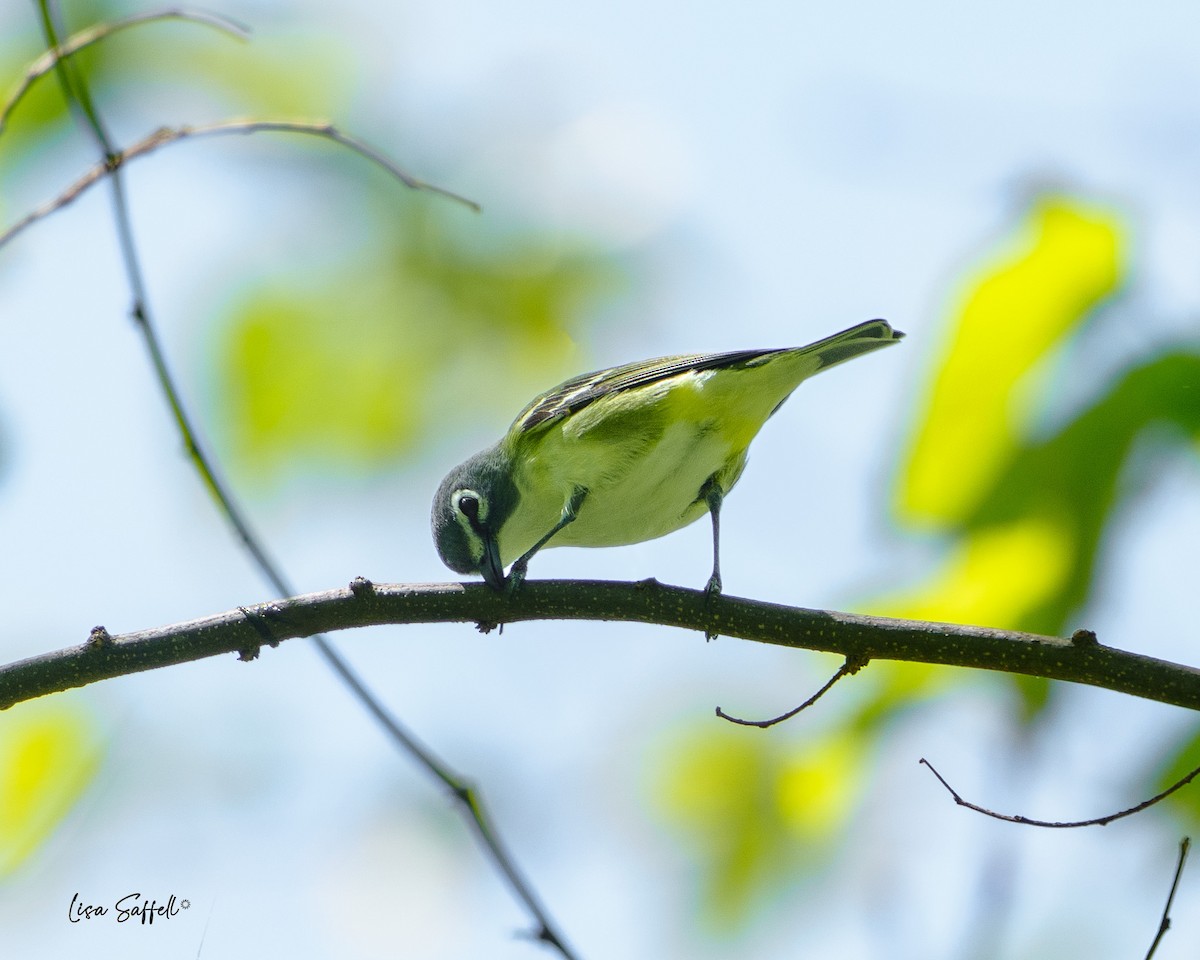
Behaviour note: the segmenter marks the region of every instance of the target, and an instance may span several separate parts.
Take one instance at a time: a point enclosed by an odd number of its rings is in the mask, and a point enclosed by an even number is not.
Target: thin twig
[[[1176,868],[1166,903],[1163,911],[1158,930],[1146,956],[1145,960],[1151,960],[1159,944],[1171,925],[1170,912],[1179,884],[1190,846],[1190,838],[1185,836],[1181,841]]]
[[[124,29],[148,23],[173,19],[184,20],[208,26],[239,40],[248,40],[249,28],[235,21],[210,12],[183,8],[170,8],[161,10],[132,15],[115,21],[105,22],[88,27],[72,35],[61,46],[48,50],[31,63],[26,73],[0,111],[0,134],[2,134],[13,111],[37,79],[54,69],[57,61],[71,56],[83,49]]]
[[[141,332],[164,396],[193,463],[219,507],[272,586],[283,594],[291,591],[279,567],[272,561],[201,445],[167,363],[149,311],[140,259],[137,253],[123,182],[123,165],[134,151],[118,151],[109,137],[84,81],[60,55],[59,32],[49,0],[37,0],[45,36],[55,61],[55,70],[69,104],[81,114],[105,158],[100,175],[107,175],[112,188],[115,223],[133,301],[131,312]],[[420,742],[380,703],[326,638],[317,634],[312,639],[323,658],[402,750],[449,788],[467,813],[488,854],[510,885],[510,889],[536,922],[535,937],[558,950],[565,960],[574,960],[574,956],[534,892],[499,839],[477,793]],[[143,143],[143,153],[186,136],[266,130],[280,130],[324,136],[363,155],[412,188],[435,191],[474,207],[471,202],[411,177],[377,151],[329,126],[277,121],[250,122],[161,131]],[[92,646],[102,650],[108,643],[100,641]],[[255,646],[247,643],[242,652]]]
[[[106,177],[113,176],[129,162],[177,141],[223,135],[245,135],[266,132],[280,132],[314,136],[330,140],[353,151],[381,168],[409,188],[439,195],[460,203],[477,212],[481,209],[477,203],[452,191],[412,176],[366,143],[342,132],[333,124],[322,121],[271,120],[231,120],[202,125],[161,128],[123,151],[107,154],[106,161],[93,167],[53,199],[36,208],[0,235],[0,248],[31,225],[73,202],[89,188]]]
[[[1060,829],[1093,826],[1103,826],[1114,821],[1136,814],[1156,804],[1188,784],[1200,774],[1200,766],[1158,794],[1131,807],[1096,818],[1074,821],[1049,821],[1039,820],[1020,815],[1003,814],[964,799],[924,757],[919,762],[927,767],[951,795],[956,804],[994,819],[1029,826]]]
[[[716,707],[716,716],[735,724],[765,729],[792,718],[813,705],[844,676],[856,673],[866,665],[866,661],[849,655],[836,673],[814,694],[798,706],[783,714],[768,720],[748,720],[734,717],[724,712],[720,706]]]

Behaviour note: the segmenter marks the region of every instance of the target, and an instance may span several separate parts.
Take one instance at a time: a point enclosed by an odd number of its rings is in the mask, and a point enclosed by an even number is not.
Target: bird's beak
[[[497,591],[503,590],[505,586],[505,579],[503,565],[501,561],[498,544],[494,536],[488,535],[484,541],[484,553],[480,563],[480,571],[486,583],[493,589]]]

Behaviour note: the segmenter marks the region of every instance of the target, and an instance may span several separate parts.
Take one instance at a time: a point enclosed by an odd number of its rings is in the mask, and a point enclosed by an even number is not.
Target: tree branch
[[[351,150],[378,166],[411,189],[437,194],[459,203],[476,212],[480,210],[479,204],[454,192],[417,178],[405,171],[378,151],[363,141],[344,133],[331,123],[322,121],[260,120],[230,120],[203,125],[161,128],[126,149],[111,154],[105,162],[94,166],[57,196],[31,211],[0,234],[0,248],[30,226],[78,199],[85,191],[133,160],[153,152],[166,145],[188,139],[225,135],[247,135],[266,132],[301,134],[327,139]]]
[[[718,705],[715,709],[715,716],[734,724],[766,729],[788,720],[811,707],[817,702],[837,683],[846,676],[857,672],[868,664],[869,660],[848,656],[844,662],[829,680],[812,695],[799,705],[782,714],[766,720],[750,720],[729,715]]]
[[[1176,868],[1168,896],[1160,922],[1159,928],[1146,956],[1145,960],[1151,960],[1164,936],[1171,926],[1170,912],[1179,884],[1191,844],[1190,837],[1185,837],[1181,840]]]
[[[249,35],[249,28],[226,17],[204,10],[180,8],[168,8],[161,10],[132,15],[118,20],[97,24],[77,32],[58,46],[48,50],[29,65],[25,75],[0,109],[0,134],[3,132],[12,113],[36,80],[53,70],[59,61],[122,30],[148,23],[174,19],[207,25],[236,39],[245,40]]]
[[[1026,826],[1055,829],[1069,829],[1093,826],[1105,826],[1110,823],[1139,813],[1158,803],[1189,784],[1200,775],[1200,766],[1194,769],[1157,794],[1136,804],[1118,811],[1089,819],[1068,821],[1053,821],[1037,819],[1018,814],[1004,814],[967,800],[958,792],[926,758],[922,757],[918,763],[926,766],[951,796],[957,805],[996,820]]]
[[[785,606],[665,585],[658,582],[528,581],[510,598],[479,583],[419,584],[373,584],[360,578],[349,587],[253,605],[191,621],[114,636],[97,627],[87,642],[0,667],[0,710],[28,699],[114,677],[226,653],[253,659],[262,644],[357,627],[405,623],[474,622],[485,630],[502,623],[550,619],[643,622],[870,660],[900,660],[1000,671],[1079,683],[1191,709],[1200,709],[1200,669],[1104,646],[1085,630],[1067,639],[978,627],[901,620]]]

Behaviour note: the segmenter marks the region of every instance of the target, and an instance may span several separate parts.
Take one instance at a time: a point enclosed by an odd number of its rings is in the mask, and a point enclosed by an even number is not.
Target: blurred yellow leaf
[[[87,788],[99,765],[100,747],[87,716],[81,711],[55,700],[22,703],[4,712],[0,726],[0,878],[11,874],[43,843]]]
[[[654,767],[653,795],[658,809],[683,836],[687,849],[699,867],[703,917],[714,927],[729,932],[745,924],[757,906],[779,892],[784,882],[810,873],[827,857],[831,842],[841,835],[862,785],[865,765],[862,741],[846,732],[827,735],[790,750],[759,732],[705,725],[678,738]]]
[[[1098,397],[1056,431],[1021,442],[975,511],[954,530],[949,555],[928,585],[871,604],[873,612],[926,619],[964,621],[1055,635],[1067,629],[1089,597],[1105,531],[1127,502],[1162,473],[1156,461],[1177,456],[1181,445],[1200,432],[1200,344],[1186,344],[1134,362],[1097,386]]]
[[[1124,272],[1124,230],[1115,213],[1062,195],[1044,195],[1035,201],[1014,238],[1015,249],[997,257],[971,279],[951,325],[949,338],[896,492],[898,512],[903,520],[937,528],[960,521],[972,511],[1008,460],[1025,428],[1030,406],[1041,395],[1026,379],[1060,341],[1082,323],[1090,309],[1117,289]]]
[[[878,601],[871,606],[878,614],[905,618],[992,626],[1018,630],[1025,616],[1059,594],[1070,576],[1077,551],[1073,529],[1046,517],[1031,516],[1009,523],[970,530],[956,545],[941,571],[917,592]]]
[[[865,759],[862,740],[842,730],[824,739],[817,739],[792,756],[784,758],[778,784],[778,801],[783,822],[799,837],[813,843],[822,842],[839,833],[854,805],[861,783]]]

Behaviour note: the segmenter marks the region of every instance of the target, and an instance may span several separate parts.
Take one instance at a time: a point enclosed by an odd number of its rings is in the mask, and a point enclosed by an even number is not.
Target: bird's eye
[[[459,512],[473,522],[477,522],[479,518],[480,504],[478,496],[472,491],[461,491],[456,500],[456,505]]]

